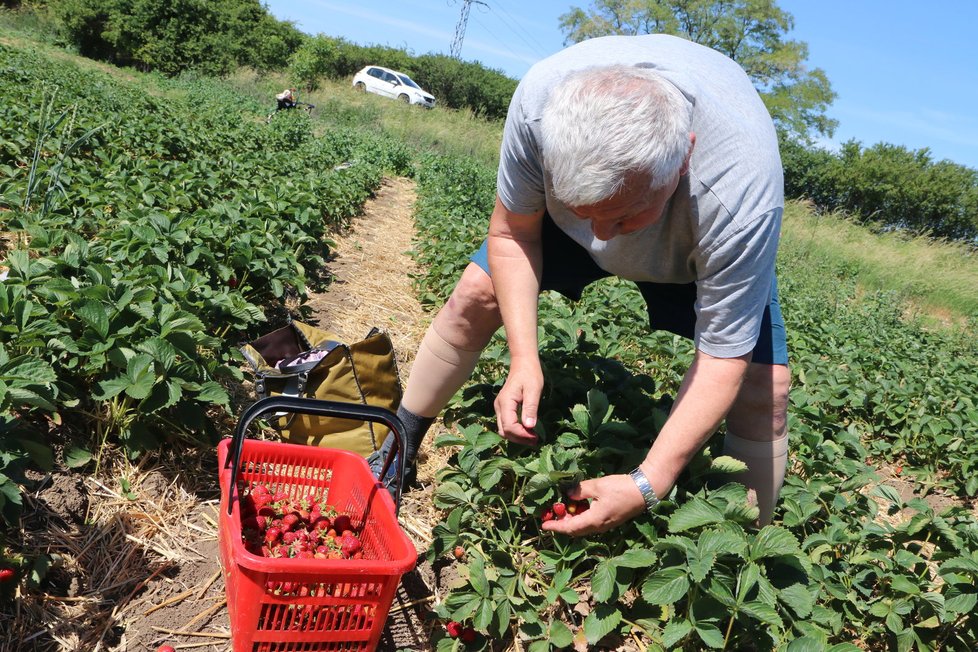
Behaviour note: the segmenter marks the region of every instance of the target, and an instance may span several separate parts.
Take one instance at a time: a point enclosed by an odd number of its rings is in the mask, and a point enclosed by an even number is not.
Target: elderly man
[[[603,37],[582,42],[539,62],[525,76],[512,99],[503,136],[495,202],[486,243],[467,266],[448,302],[438,312],[419,349],[399,412],[408,429],[410,465],[427,428],[472,372],[481,351],[500,325],[504,325],[511,356],[510,371],[495,403],[500,434],[511,441],[531,445],[538,441],[533,431],[544,380],[538,354],[538,293],[549,288],[576,300],[589,282],[612,275],[636,282],[646,302],[650,326],[692,338],[696,351],[668,419],[644,460],[636,460],[634,472],[584,480],[570,497],[592,499],[590,510],[543,527],[577,536],[610,529],[650,509],[671,489],[682,469],[726,419],[725,451],[749,465],[739,479],[756,493],[762,524],[769,522],[783,481],[787,455],[786,414],[789,380],[787,351],[774,271],[783,205],[782,170],[773,123],[746,74],[735,62],[711,49],[668,35]]]

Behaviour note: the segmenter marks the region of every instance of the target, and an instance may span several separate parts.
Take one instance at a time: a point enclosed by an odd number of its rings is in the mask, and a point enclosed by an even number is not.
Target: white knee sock
[[[428,329],[420,345],[412,367],[402,400],[401,405],[416,415],[427,417],[437,417],[454,394],[470,377],[482,352],[470,351],[458,348],[448,342],[438,334],[433,324]]]
[[[749,469],[733,478],[755,492],[760,513],[759,524],[763,526],[770,523],[780,490],[784,480],[787,460],[788,442],[787,435],[773,441],[764,442],[747,440],[727,431],[724,441],[724,453],[746,463]]]

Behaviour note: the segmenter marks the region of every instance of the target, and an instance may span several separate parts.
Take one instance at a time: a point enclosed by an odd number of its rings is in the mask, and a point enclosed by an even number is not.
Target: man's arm
[[[542,252],[541,237],[543,210],[530,215],[517,214],[508,210],[497,197],[489,228],[488,241],[488,260],[497,301],[500,309],[511,356],[510,370],[507,380],[496,399],[496,409],[499,433],[511,441],[527,444],[536,443],[537,437],[532,433],[543,384],[543,376],[539,361],[537,335],[537,309],[542,267]]]
[[[697,351],[693,362],[686,374],[668,419],[646,457],[640,465],[657,496],[664,497],[671,489],[681,471],[712,435],[734,403],[750,361],[750,354],[735,358],[719,358]],[[583,535],[608,530],[642,513],[645,509],[643,497],[632,479],[627,475],[621,474],[583,481],[569,497],[573,499],[593,498],[590,509],[572,518],[544,523],[543,529],[574,535]]]

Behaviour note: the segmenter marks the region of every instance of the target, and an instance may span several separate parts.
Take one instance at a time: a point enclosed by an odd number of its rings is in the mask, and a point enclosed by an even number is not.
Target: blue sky
[[[809,44],[808,65],[824,69],[838,97],[827,113],[840,124],[829,146],[854,138],[866,147],[881,141],[913,149],[929,148],[935,160],[947,159],[978,170],[978,0],[946,0],[924,3],[914,0],[779,0],[778,5],[795,17],[795,30],[788,36]],[[418,54],[450,52],[464,0],[264,0],[272,14],[281,19],[294,21],[303,32],[343,37],[355,43],[389,45]],[[537,0],[473,0],[461,52],[464,60],[477,61],[517,79],[536,61],[565,47],[558,17],[574,6],[587,7],[590,3]]]

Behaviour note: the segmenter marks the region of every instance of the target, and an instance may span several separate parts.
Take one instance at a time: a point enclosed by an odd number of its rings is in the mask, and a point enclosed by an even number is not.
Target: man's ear
[[[690,141],[690,145],[681,167],[680,174],[681,176],[688,173],[691,156],[694,149],[696,141],[696,137],[694,132],[690,132],[689,137]]]

